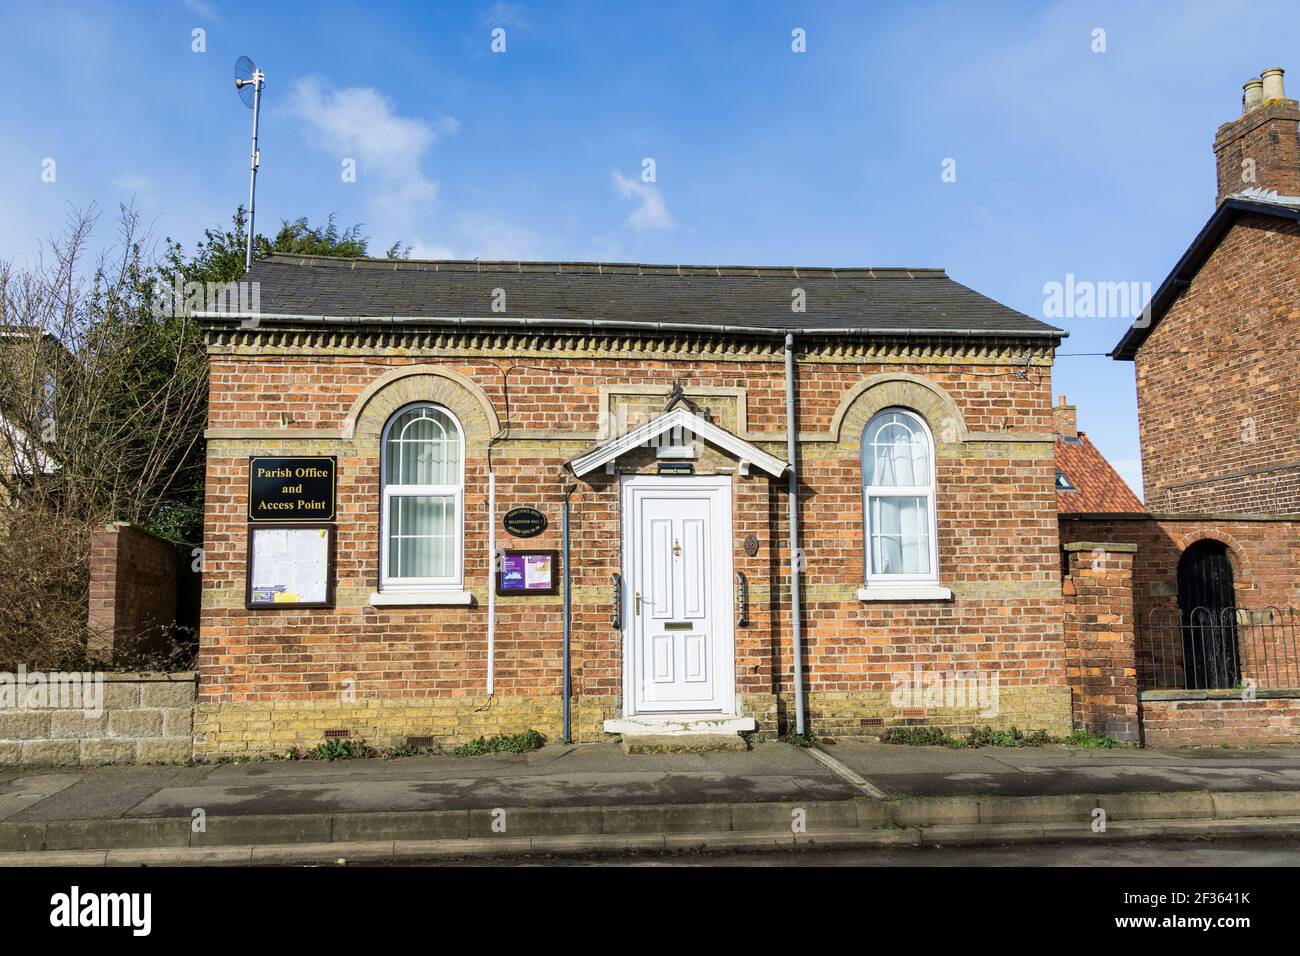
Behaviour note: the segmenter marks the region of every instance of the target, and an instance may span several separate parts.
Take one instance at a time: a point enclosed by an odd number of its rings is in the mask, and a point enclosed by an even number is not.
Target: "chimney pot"
[[[1264,99],[1263,92],[1263,81],[1259,78],[1254,78],[1243,84],[1243,115],[1248,112],[1262,105]]]
[[[1264,101],[1285,99],[1285,94],[1283,78],[1284,70],[1280,67],[1273,67],[1262,71],[1261,78]]]

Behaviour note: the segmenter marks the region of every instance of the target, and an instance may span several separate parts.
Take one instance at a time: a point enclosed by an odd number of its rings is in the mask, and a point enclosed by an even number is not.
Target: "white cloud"
[[[152,198],[156,190],[156,185],[150,177],[137,173],[125,173],[114,177],[109,181],[112,186],[123,193],[140,198]]]
[[[441,242],[432,242],[416,236],[409,241],[412,259],[471,259],[516,261],[540,258],[538,236],[532,229],[507,220],[494,213],[479,211],[463,211],[452,217]]]
[[[224,23],[224,19],[214,6],[201,0],[184,0],[184,6],[192,12],[206,19],[219,24]]]
[[[529,25],[525,18],[526,9],[520,5],[512,4],[498,0],[487,12],[483,19],[484,24],[491,27],[502,26],[511,26],[521,29],[528,29]]]
[[[456,218],[456,228],[468,257],[490,260],[524,260],[538,258],[538,237],[531,229],[508,221],[494,214],[481,212],[463,212]]]
[[[625,177],[617,169],[612,173],[615,187],[623,199],[637,199],[640,203],[628,216],[626,221],[628,226],[637,231],[645,231],[653,229],[671,229],[674,223],[662,195],[656,186],[638,179]]]
[[[307,77],[293,82],[285,109],[302,127],[309,142],[321,151],[335,155],[340,163],[345,159],[356,160],[358,182],[366,186],[368,197],[381,219],[401,229],[419,220],[438,195],[438,183],[424,174],[422,166],[431,147],[458,132],[460,123],[453,117],[443,115],[431,121],[399,115],[390,101],[372,87],[329,88],[320,77]]]

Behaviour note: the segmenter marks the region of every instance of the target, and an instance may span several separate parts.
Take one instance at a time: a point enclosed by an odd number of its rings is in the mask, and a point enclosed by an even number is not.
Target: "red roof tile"
[[[1085,432],[1078,432],[1078,442],[1071,442],[1058,437],[1056,443],[1056,468],[1076,490],[1062,490],[1058,483],[1057,496],[1058,513],[1137,512],[1146,511],[1141,502],[1101,453],[1087,438]]]

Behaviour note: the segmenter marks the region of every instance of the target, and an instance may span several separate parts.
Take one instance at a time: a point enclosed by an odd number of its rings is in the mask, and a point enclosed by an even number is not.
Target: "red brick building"
[[[1072,710],[1064,654],[1050,370],[1061,332],[978,295],[936,270],[721,268],[605,264],[351,261],[273,255],[246,277],[260,284],[261,314],[206,316],[211,371],[204,586],[196,751],[215,754],[277,750],[347,733],[383,745],[430,738],[444,742],[529,728],[583,740],[668,727],[772,732],[797,726],[801,699],[809,732],[861,735],[901,722],[1069,731]],[[305,502],[307,484],[285,484],[270,505],[249,475],[294,474],[286,458],[334,459],[330,487]],[[299,533],[259,519],[251,503],[329,514]],[[797,546],[790,531],[790,465],[797,473]]]
[[[1300,513],[1300,324],[1300,104],[1284,97],[1279,70],[1273,98],[1249,104],[1242,117],[1221,127],[1215,141],[1219,186],[1218,207],[1156,292],[1146,314],[1123,338],[1112,355],[1135,364],[1146,504],[1153,511],[1187,513],[1218,512],[1283,515]]]
[[[1136,715],[1112,687],[1129,681],[1123,663],[1130,660],[1147,744],[1270,743],[1300,740],[1300,661],[1296,609],[1300,604],[1300,228],[1300,104],[1285,97],[1280,68],[1246,84],[1242,116],[1220,128],[1214,144],[1218,165],[1218,207],[1158,290],[1143,317],[1125,334],[1112,356],[1135,364],[1146,509],[1097,500],[1106,507],[1071,508],[1062,500],[1062,542],[1091,542],[1105,564],[1111,544],[1133,548],[1131,580],[1112,579],[1112,594],[1131,589],[1115,633],[1134,644],[1106,667],[1111,685],[1097,693],[1098,704],[1082,715],[1076,693],[1076,719],[1091,727],[1132,724]]]

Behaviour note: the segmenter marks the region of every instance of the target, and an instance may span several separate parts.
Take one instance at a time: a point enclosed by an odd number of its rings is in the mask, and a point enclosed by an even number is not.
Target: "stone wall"
[[[5,675],[8,681],[0,685],[0,765],[73,765],[183,763],[192,757],[193,713],[196,691],[196,673],[122,673],[63,675]],[[45,704],[60,702],[45,693],[55,678],[77,677],[88,695],[77,699],[76,706],[50,707]]]

